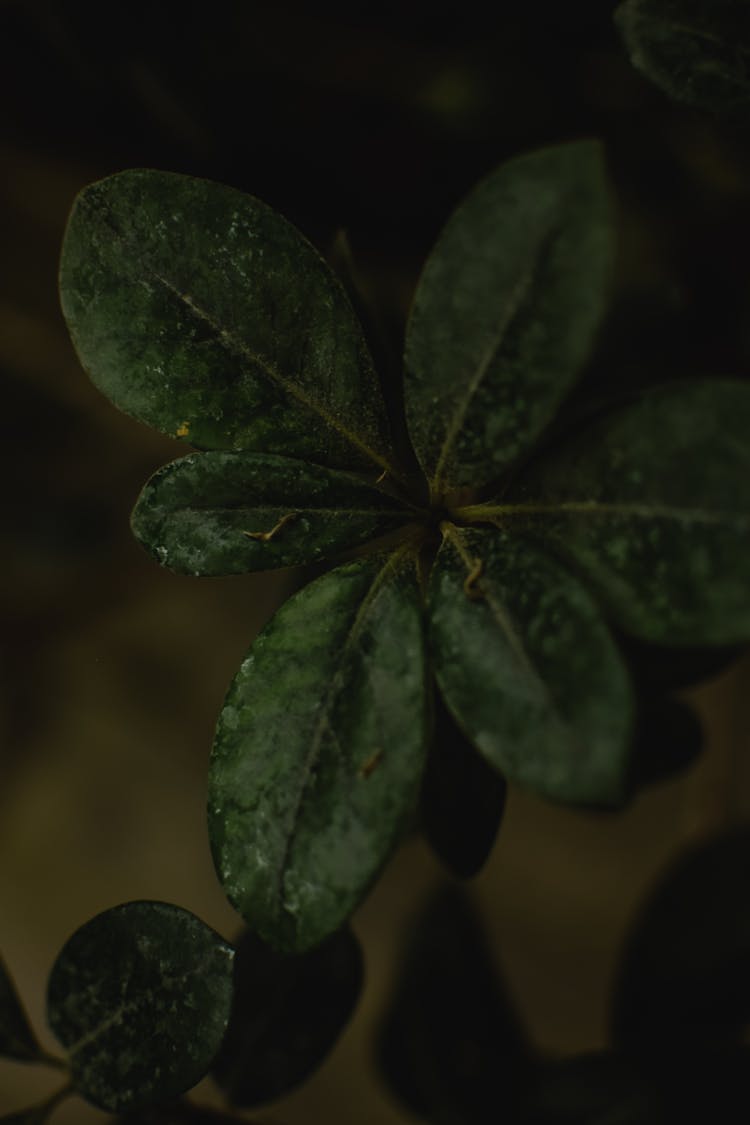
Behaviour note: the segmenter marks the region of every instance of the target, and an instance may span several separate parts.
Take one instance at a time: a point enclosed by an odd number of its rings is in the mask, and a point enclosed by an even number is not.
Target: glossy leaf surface
[[[377,1048],[379,1066],[390,1088],[411,1112],[437,1125],[450,1125],[461,1120],[478,1125],[516,1118],[508,1112],[527,1073],[527,1046],[515,1006],[495,968],[486,939],[469,899],[455,887],[446,887],[432,897],[418,919],[406,949],[393,996],[378,1035]]]
[[[360,945],[350,929],[345,927],[308,953],[288,956],[274,951],[248,931],[237,946],[234,1005],[228,1029],[211,1074],[233,1105],[247,1108],[272,1100],[298,1086],[323,1063],[353,1012],[362,986],[363,966]]]
[[[348,548],[352,548],[410,521],[410,511],[352,474],[332,470],[303,461],[266,454],[213,452],[189,455],[160,469],[145,486],[131,518],[134,534],[160,563],[179,573],[197,575],[234,574],[314,562]]]
[[[373,556],[344,565],[308,585],[285,604],[255,641],[230,689],[217,728],[209,779],[209,827],[215,864],[226,893],[250,926],[275,948],[303,951],[338,929],[359,902],[398,839],[417,799],[424,759],[425,699],[422,624],[414,555],[402,547],[391,555]]]
[[[615,20],[633,64],[672,98],[699,107],[718,110],[750,110],[750,24],[746,0],[627,0],[615,11]]]
[[[0,1056],[31,1062],[42,1059],[45,1055],[38,1043],[20,1002],[11,977],[4,964],[0,959]]]
[[[185,438],[200,449],[272,450],[344,467],[386,465],[388,448],[384,410],[369,354],[347,296],[323,260],[291,224],[260,201],[223,185],[161,171],[130,170],[92,184],[76,198],[62,250],[60,285],[63,310],[79,357],[95,383],[119,408],[167,434]]]
[[[430,846],[450,872],[460,878],[469,879],[481,870],[490,853],[503,817],[507,788],[505,780],[475,748],[458,725],[436,691],[433,721],[433,736],[422,785],[421,818],[422,829]]]
[[[131,902],[103,912],[81,927],[66,943],[53,966],[48,986],[47,1011],[51,1028],[68,1051],[75,1090],[92,1103],[110,1112],[135,1109],[173,1098],[196,1084],[206,1073],[219,1048],[228,1022],[232,999],[233,949],[194,915],[175,906],[158,902]]]
[[[408,422],[415,450],[437,496],[460,485],[478,488],[492,481],[530,447],[574,382],[589,351],[603,308],[612,254],[608,201],[600,145],[587,141],[537,151],[505,163],[477,186],[448,222],[426,264],[419,283],[407,329],[405,359],[405,391]]]
[[[611,411],[577,432],[529,472],[495,515],[509,530],[528,522],[582,574],[620,628],[646,640],[674,645],[730,644],[750,638],[750,386],[718,380],[689,382],[655,388],[627,406]]]
[[[750,883],[750,831],[744,829],[717,838],[682,855],[660,881],[646,903],[630,935],[615,992],[613,1022],[616,1043],[634,1054],[660,1055],[678,1047],[703,1047],[714,1050],[717,1046],[739,1041],[750,1019],[750,908],[746,889]]]
[[[476,747],[511,781],[553,799],[575,802],[617,802],[624,794],[632,705],[629,679],[621,658],[596,606],[578,580],[534,545],[497,531],[472,531],[454,528],[446,536],[434,566],[429,595],[430,634],[437,678],[447,705]]]

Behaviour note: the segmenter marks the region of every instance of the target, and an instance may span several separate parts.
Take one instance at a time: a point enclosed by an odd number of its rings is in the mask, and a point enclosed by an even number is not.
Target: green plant
[[[613,226],[600,144],[584,140],[519,157],[491,173],[455,212],[424,267],[406,331],[403,386],[379,380],[362,330],[343,286],[308,243],[270,207],[226,187],[165,172],[131,170],[94,184],[78,196],[66,235],[60,272],[63,307],[81,361],[97,385],[124,411],[199,450],[163,468],[147,483],[133,513],[133,532],[161,564],[185,574],[214,575],[327,562],[337,564],[291,597],[254,643],[231,687],[219,721],[209,777],[209,828],[217,873],[251,931],[235,948],[186,912],[164,903],[127,903],[88,922],[64,947],[50,977],[49,1018],[68,1054],[72,1088],[106,1110],[136,1116],[163,1102],[163,1121],[191,1116],[173,1100],[210,1068],[235,1105],[255,1105],[301,1082],[329,1048],[352,1009],[362,979],[358,947],[344,925],[413,821],[421,793],[426,796],[428,835],[455,870],[469,876],[482,864],[502,813],[506,779],[557,801],[617,806],[638,779],[631,752],[640,714],[624,648],[628,639],[684,648],[735,645],[750,636],[746,545],[750,510],[750,394],[743,384],[722,379],[684,381],[575,413],[561,409],[589,357],[603,313],[613,254]],[[56,1064],[36,1044],[7,977],[0,979],[0,1049],[13,1057]],[[467,822],[448,832],[438,810],[454,778],[471,799]],[[509,1017],[495,1045],[523,1070],[528,1062],[517,1025]],[[18,1119],[42,1121],[55,1099]],[[331,1018],[318,1018],[323,997]]]
[[[282,950],[308,949],[345,922],[413,818],[429,743],[435,679],[445,703],[468,741],[507,779],[557,800],[613,804],[627,793],[634,704],[630,678],[608,623],[646,641],[680,646],[739,642],[750,633],[744,541],[748,529],[750,396],[744,385],[718,379],[663,386],[564,428],[550,423],[579,375],[604,309],[614,247],[600,146],[584,140],[511,160],[482,182],[449,220],[419,280],[406,334],[403,418],[398,400],[382,398],[365,341],[343,289],[321,259],[288,223],[258,201],[222,186],[161,172],[129,171],[91,186],[78,197],[66,235],[60,272],[63,307],[80,359],[96,383],[122,410],[203,450],[162,468],[146,486],[132,516],[135,534],[161,563],[181,573],[214,575],[353,556],[293,595],[256,640],[229,691],[218,725],[209,779],[209,826],[216,868],[229,899],[261,937]]]

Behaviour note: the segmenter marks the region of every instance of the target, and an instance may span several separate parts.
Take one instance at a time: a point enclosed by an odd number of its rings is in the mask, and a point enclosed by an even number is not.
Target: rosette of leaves
[[[257,638],[231,686],[220,717],[210,766],[208,823],[216,868],[229,898],[261,937],[281,950],[307,950],[338,928],[359,902],[413,817],[431,738],[434,692],[438,690],[465,747],[470,794],[478,776],[468,759],[476,754],[508,780],[559,802],[617,804],[626,788],[634,701],[630,677],[611,628],[663,645],[734,644],[750,636],[748,537],[750,502],[750,390],[729,380],[670,383],[591,418],[571,433],[548,429],[587,359],[605,307],[613,254],[610,206],[600,144],[584,140],[520,156],[494,170],[458,207],[437,242],[420,277],[406,331],[403,396],[383,395],[362,330],[341,284],[305,239],[267,205],[227,187],[161,171],[131,170],[86,187],[75,203],[61,256],[62,306],[82,363],[98,386],[121,410],[199,449],[163,468],[147,483],[133,514],[133,532],[160,563],[181,574],[218,575],[330,560],[331,569],[292,596]],[[457,803],[462,800],[461,773],[451,755]],[[489,815],[500,818],[500,788]]]

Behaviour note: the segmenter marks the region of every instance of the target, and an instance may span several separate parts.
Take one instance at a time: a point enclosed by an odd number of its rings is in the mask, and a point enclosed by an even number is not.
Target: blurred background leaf
[[[750,830],[745,828],[720,836],[686,852],[661,879],[635,922],[626,947],[615,993],[612,1018],[615,1043],[637,1057],[648,1055],[659,1057],[674,1051],[683,1056],[685,1048],[715,1049],[739,1041],[750,1023],[750,906],[746,889],[750,883]]]
[[[478,918],[468,896],[449,884],[436,893],[418,918],[400,966],[398,982],[378,1037],[377,1051],[380,1069],[392,1092],[416,1115],[437,1125],[494,1122],[513,1115],[518,1088],[522,1085],[529,1062],[525,1037],[513,1002],[494,965]]]
[[[250,1107],[274,1100],[305,1081],[329,1053],[354,1011],[363,984],[363,964],[360,946],[351,930],[347,926],[307,954],[287,955],[275,952],[248,930],[237,945],[233,1010],[222,1047],[212,1067],[212,1075],[233,1106]]]
[[[436,686],[434,692],[433,738],[422,783],[421,826],[429,845],[451,874],[463,879],[470,879],[481,870],[492,848],[501,825],[507,793],[507,785],[504,778],[482,757],[462,732],[445,705]]]

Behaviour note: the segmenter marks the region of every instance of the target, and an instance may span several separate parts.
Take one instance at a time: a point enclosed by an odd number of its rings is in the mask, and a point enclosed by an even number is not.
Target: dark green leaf
[[[234,1106],[251,1107],[278,1097],[302,1083],[323,1062],[352,1014],[361,989],[363,973],[360,945],[350,929],[346,927],[306,954],[286,955],[273,951],[250,932],[246,933],[238,946],[235,969],[235,999],[227,1033],[211,1073]]]
[[[481,870],[491,850],[503,816],[507,788],[505,780],[477,751],[461,730],[436,691],[432,746],[429,751],[422,787],[422,828],[431,847],[448,869],[459,878],[471,878]]]
[[[161,171],[131,170],[92,184],[78,196],[69,221],[62,252],[60,287],[63,310],[81,361],[99,388],[120,408],[167,434],[184,437],[201,449],[270,450],[344,466],[387,467],[388,446],[384,410],[368,351],[347,297],[324,261],[291,224],[260,201],[223,185]]]
[[[452,216],[428,260],[418,286],[407,330],[405,392],[408,421],[414,447],[436,495],[459,486],[479,487],[492,481],[532,445],[573,383],[587,355],[603,309],[612,253],[608,199],[599,143],[587,141],[542,150],[509,161],[484,180]]]
[[[380,1068],[390,1088],[411,1111],[436,1125],[454,1125],[458,1122],[494,1125],[499,1121],[516,1121],[509,1110],[526,1075],[527,1047],[514,1004],[494,966],[486,941],[469,899],[456,888],[447,887],[434,896],[418,920],[407,949],[394,994],[378,1036],[377,1049]]]
[[[663,1055],[672,1048],[701,1046],[710,1049],[739,1040],[750,1018],[750,833],[746,828],[687,851],[663,878],[647,902],[629,940],[616,987],[613,1018],[615,1041],[635,1055]]]
[[[653,389],[634,402],[610,412],[579,431],[525,475],[506,503],[485,511],[508,528],[528,523],[581,572],[612,616],[625,631],[650,641],[677,645],[730,644],[750,639],[750,386],[719,380],[687,382]]]
[[[160,469],[145,486],[131,518],[134,534],[162,565],[183,574],[202,575],[232,574],[309,563],[356,546],[409,522],[410,510],[353,475],[293,459],[264,454],[215,452],[189,455]]]
[[[45,1053],[38,1043],[19,1000],[15,987],[4,963],[0,959],[0,1055],[23,1061],[44,1061]]]
[[[107,910],[84,925],[66,943],[53,966],[48,987],[47,1007],[50,1026],[69,1053],[75,1090],[97,1106],[112,1112],[135,1109],[174,1097],[197,1083],[209,1068],[221,1044],[232,1005],[233,949],[194,915],[175,906],[158,902],[132,902]]]
[[[417,800],[424,758],[425,704],[423,641],[415,556],[405,545],[393,554],[354,561],[311,583],[286,603],[256,640],[232,685],[219,721],[209,778],[209,827],[216,867],[227,894],[249,925],[274,947],[291,951],[309,949],[338,928],[355,908],[396,843]]]
[[[750,108],[750,21],[747,0],[627,0],[615,11],[615,20],[633,64],[671,97],[677,100],[708,109],[745,110]]]
[[[436,675],[448,707],[479,750],[511,781],[551,798],[573,802],[612,803],[623,797],[627,766],[626,754],[631,722],[631,689],[625,667],[596,606],[577,579],[533,545],[501,532],[460,530],[449,526],[435,564],[430,587],[430,625]]]

